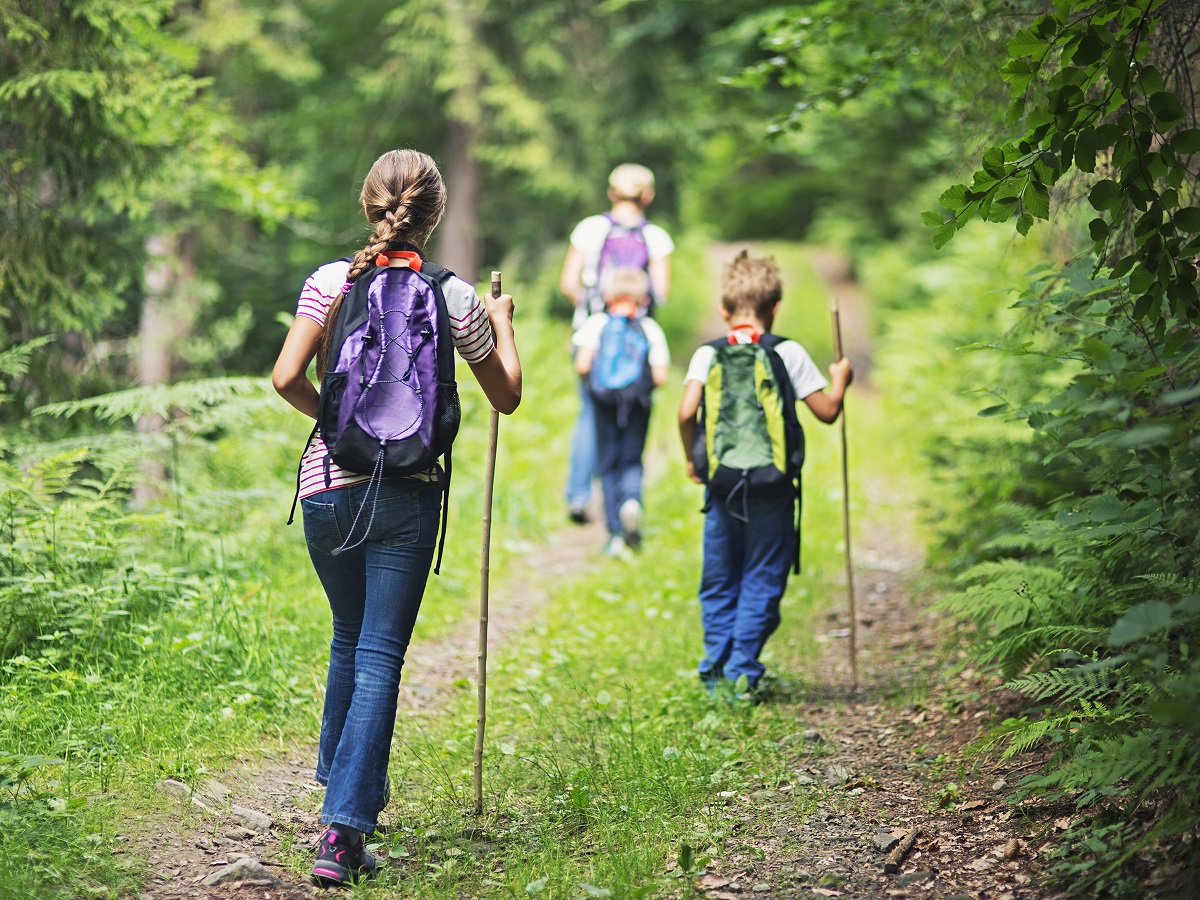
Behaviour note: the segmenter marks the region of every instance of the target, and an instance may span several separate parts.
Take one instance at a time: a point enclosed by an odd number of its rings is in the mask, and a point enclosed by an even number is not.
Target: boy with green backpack
[[[704,564],[699,594],[706,652],[698,667],[701,680],[713,691],[722,679],[735,686],[743,678],[751,696],[766,670],[757,657],[780,621],[779,608],[790,569],[799,572],[800,469],[804,458],[804,437],[794,408],[801,399],[821,422],[832,424],[841,412],[844,393],[852,379],[852,367],[846,358],[829,365],[829,384],[800,344],[770,333],[783,294],[777,266],[768,258],[752,258],[744,249],[731,263],[722,282],[721,313],[730,328],[727,336],[702,346],[694,353],[687,372],[678,418],[689,478],[707,485],[703,542]]]

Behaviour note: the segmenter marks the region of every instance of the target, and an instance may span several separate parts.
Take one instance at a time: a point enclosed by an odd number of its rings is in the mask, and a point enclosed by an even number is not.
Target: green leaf
[[[1089,194],[1089,201],[1095,210],[1102,211],[1109,209],[1117,203],[1121,196],[1121,187],[1109,178],[1096,183]]]
[[[923,223],[931,227],[937,227],[945,223],[945,218],[940,212],[934,211],[926,211],[921,214]]]
[[[530,896],[534,896],[540,893],[546,888],[548,881],[548,877],[543,877],[530,882],[525,887],[525,892]]]
[[[942,193],[939,202],[946,208],[957,211],[962,209],[967,204],[968,187],[963,184],[955,184]]]
[[[1171,627],[1172,623],[1171,607],[1163,601],[1153,600],[1133,607],[1117,620],[1109,635],[1108,642],[1111,646],[1118,647],[1153,636]]]
[[[1019,216],[1016,223],[1016,230],[1023,236],[1027,236],[1034,222],[1034,217],[1027,213]]]
[[[1110,227],[1106,221],[1100,218],[1094,218],[1089,224],[1089,232],[1093,241],[1102,241],[1107,238],[1110,231]]]
[[[1166,443],[1173,437],[1174,429],[1166,425],[1148,425],[1131,429],[1113,441],[1113,446],[1122,449]]]
[[[1178,130],[1170,139],[1169,144],[1177,153],[1185,155],[1200,152],[1200,129],[1196,128]]]
[[[1173,220],[1177,229],[1191,233],[1200,232],[1200,208],[1196,207],[1186,207],[1175,212],[1173,216]]]
[[[948,243],[952,239],[956,232],[957,228],[954,222],[948,222],[934,229],[932,238],[935,249],[940,249]]]
[[[1010,411],[1010,407],[1006,404],[998,404],[981,409],[977,414],[980,417],[991,417],[1004,414]]]
[[[1048,219],[1050,210],[1049,201],[1049,193],[1046,186],[1036,181],[1030,180],[1021,195],[1021,199],[1028,213],[1039,218]]]
[[[1183,120],[1186,114],[1179,100],[1174,93],[1167,91],[1159,91],[1149,97],[1148,103],[1158,122],[1161,129]]]
[[[1048,50],[1049,46],[1046,39],[1040,36],[1031,28],[1026,28],[1017,32],[1009,41],[1006,48],[1011,57],[1021,57],[1042,55]]]
[[[591,897],[606,898],[614,896],[612,890],[600,887],[587,883],[580,883],[579,886],[587,896]]]

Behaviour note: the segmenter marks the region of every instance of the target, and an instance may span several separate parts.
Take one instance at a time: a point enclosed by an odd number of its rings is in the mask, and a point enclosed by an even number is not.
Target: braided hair
[[[361,274],[374,266],[376,257],[394,243],[404,242],[422,249],[443,215],[446,201],[445,184],[433,158],[416,150],[401,149],[387,152],[375,161],[365,179],[360,194],[360,201],[373,231],[365,246],[353,258],[346,279],[347,287]],[[317,376],[322,379],[327,368],[337,314],[345,297],[344,289],[331,302],[317,347]]]

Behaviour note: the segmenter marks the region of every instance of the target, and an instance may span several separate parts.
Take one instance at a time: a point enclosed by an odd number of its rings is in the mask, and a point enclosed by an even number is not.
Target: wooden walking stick
[[[493,407],[490,412],[488,448],[484,473],[479,629],[477,665],[477,717],[474,753],[474,813],[479,816],[483,813],[482,780],[483,749],[486,719],[486,692],[490,545],[493,491],[498,441],[499,412]],[[501,294],[501,273],[494,270],[491,274],[491,295],[498,298]]]
[[[853,693],[858,691],[857,653],[857,621],[851,550],[846,414],[844,399],[840,423],[843,499],[843,509],[845,560],[850,625],[849,630],[850,663]],[[838,299],[835,294],[831,302],[834,348],[837,361],[841,361],[843,357]]]

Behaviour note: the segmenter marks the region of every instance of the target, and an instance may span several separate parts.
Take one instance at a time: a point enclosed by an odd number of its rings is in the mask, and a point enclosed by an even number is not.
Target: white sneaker
[[[621,505],[618,511],[618,516],[623,532],[624,541],[630,548],[636,548],[640,542],[640,527],[642,515],[642,508],[638,499],[630,498]]]
[[[605,545],[603,552],[606,556],[624,559],[630,557],[631,553],[624,538],[619,535],[613,535]]]

